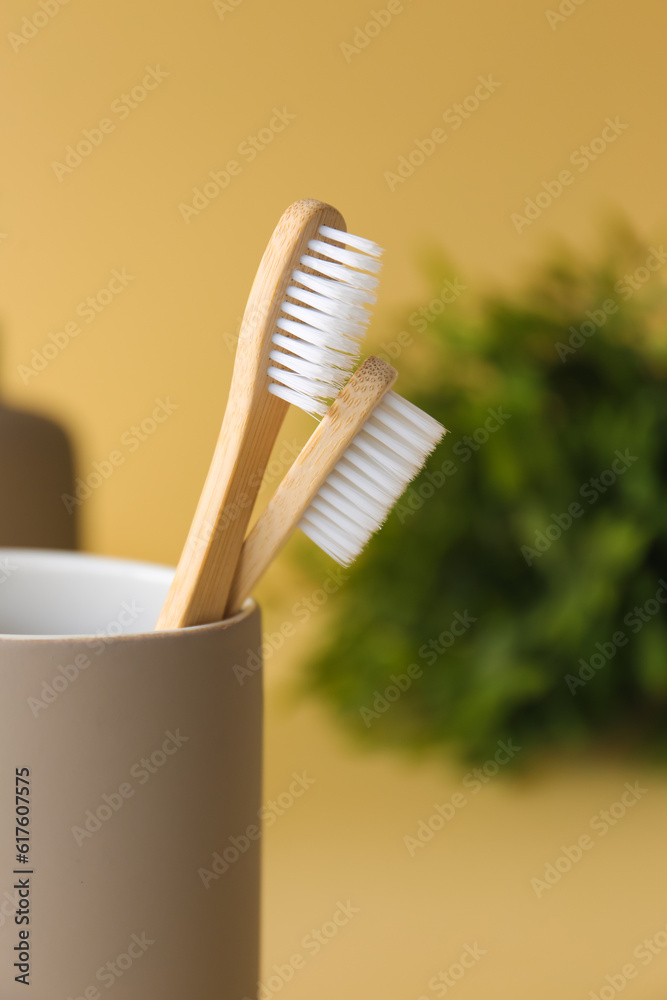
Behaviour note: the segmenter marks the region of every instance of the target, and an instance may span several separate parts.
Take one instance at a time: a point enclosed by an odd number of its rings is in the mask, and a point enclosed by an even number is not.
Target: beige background
[[[86,546],[98,552],[175,562],[219,428],[231,370],[234,337],[255,268],[272,227],[287,204],[305,195],[333,202],[345,214],[350,229],[387,247],[381,302],[371,334],[377,344],[400,330],[400,314],[431,298],[419,265],[427,247],[448,251],[471,294],[493,282],[515,282],[555,235],[592,250],[601,216],[621,209],[648,240],[660,232],[665,219],[663,117],[667,8],[655,1],[586,0],[553,29],[539,0],[486,3],[409,0],[388,26],[348,63],[341,48],[368,19],[373,5],[356,0],[325,4],[244,0],[220,16],[211,2],[70,1],[17,53],[7,37],[40,9],[37,0],[7,0],[1,14],[3,145],[0,255],[2,270],[0,382],[4,398],[60,417],[74,435],[82,476],[120,448],[124,461],[82,506]],[[385,754],[362,759],[315,706],[295,708],[284,694],[301,656],[326,625],[325,608],[270,660],[267,796],[281,792],[294,769],[311,771],[317,783],[266,835],[265,966],[286,962],[307,930],[329,919],[339,899],[351,898],[361,912],[279,992],[287,998],[382,997],[393,1000],[435,996],[427,980],[456,959],[464,944],[476,941],[489,952],[455,989],[460,998],[587,996],[628,960],[636,943],[667,925],[662,879],[667,787],[660,775],[612,762],[556,763],[530,781],[492,784],[413,860],[401,838],[460,786],[461,774],[438,762],[406,763]],[[625,781],[639,779],[651,790],[626,819],[542,900],[536,900],[528,881],[617,796]],[[509,216],[567,166],[572,152],[600,134],[607,116],[629,127],[530,227],[518,235]],[[489,73],[501,86],[398,190],[390,191],[384,175]],[[238,152],[239,143],[268,124],[276,106],[297,116],[198,217],[185,224],[178,206]],[[18,370],[76,315],[77,304],[105,287],[114,268],[134,276],[126,289],[27,385]],[[263,590],[269,630],[288,618],[291,601],[313,584],[292,577],[287,553]],[[51,166],[82,133],[109,115],[117,127],[60,183]],[[109,108],[156,64],[169,75],[124,121]],[[664,997],[667,953],[631,983],[632,996],[646,1000]],[[179,407],[133,451],[127,442],[132,427],[151,415],[159,397]],[[303,441],[310,424],[297,414],[287,422],[285,439]]]

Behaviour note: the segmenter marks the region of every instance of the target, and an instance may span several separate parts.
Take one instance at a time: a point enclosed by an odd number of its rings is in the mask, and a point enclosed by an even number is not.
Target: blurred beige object
[[[77,547],[77,516],[76,509],[69,513],[62,499],[63,494],[74,494],[74,470],[72,449],[66,433],[57,423],[45,417],[27,411],[15,409],[0,404],[0,546],[72,549]]]

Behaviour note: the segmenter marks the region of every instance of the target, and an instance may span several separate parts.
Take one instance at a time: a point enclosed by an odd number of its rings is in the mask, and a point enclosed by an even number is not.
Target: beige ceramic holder
[[[0,998],[43,1000],[201,1000],[234,1000],[255,996],[258,978],[262,687],[259,675],[240,684],[233,668],[261,650],[260,612],[251,604],[229,621],[175,631],[152,631],[173,575],[170,569],[76,554],[0,549]]]

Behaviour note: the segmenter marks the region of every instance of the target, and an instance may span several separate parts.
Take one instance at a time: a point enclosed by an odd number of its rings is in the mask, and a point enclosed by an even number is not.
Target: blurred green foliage
[[[482,760],[495,752],[497,740],[509,737],[524,748],[578,749],[588,744],[658,751],[667,741],[667,606],[654,599],[667,575],[667,290],[667,255],[641,244],[619,226],[607,237],[604,257],[591,263],[562,250],[548,259],[520,292],[481,296],[468,289],[456,298],[444,290],[460,286],[442,264],[431,264],[432,294],[383,345],[401,372],[397,390],[443,422],[450,432],[350,572],[350,579],[330,603],[325,645],[306,666],[306,686],[324,696],[360,737],[410,748],[448,744],[468,760]],[[397,699],[391,675],[404,675],[412,663],[422,672]],[[448,634],[456,612],[477,619],[454,639]],[[581,514],[566,513],[576,503]]]

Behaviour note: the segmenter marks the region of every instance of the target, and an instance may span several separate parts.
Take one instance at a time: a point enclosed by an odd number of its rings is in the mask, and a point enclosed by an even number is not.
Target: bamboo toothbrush
[[[378,357],[370,357],[350,379],[308,441],[244,543],[228,603],[227,615],[240,608],[272,561],[298,527],[326,552],[343,565],[349,565],[357,556],[373,533],[381,526],[393,506],[446,431],[439,422],[391,390],[397,376],[396,370]]]
[[[179,564],[156,628],[166,630],[222,620],[245,531],[273,446],[290,402],[313,414],[324,413],[350,375],[358,359],[360,342],[371,316],[365,307],[373,303],[381,250],[370,241],[345,233],[345,222],[335,208],[312,199],[294,203],[280,219],[260,263],[243,318],[228,403],[215,452]]]

